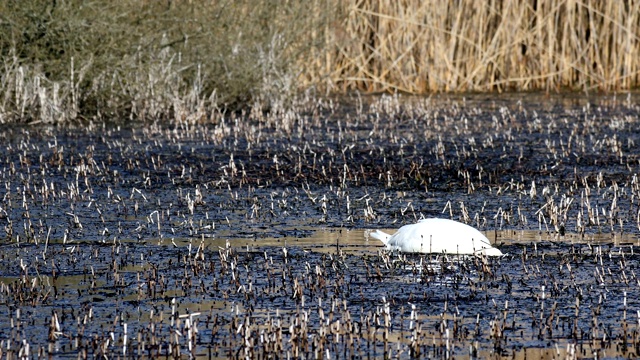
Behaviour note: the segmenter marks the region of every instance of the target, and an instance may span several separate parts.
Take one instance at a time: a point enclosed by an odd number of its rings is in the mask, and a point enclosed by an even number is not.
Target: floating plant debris
[[[399,96],[350,99],[348,104],[324,100],[285,114],[216,114],[211,123],[92,124],[1,128],[0,275],[0,350],[5,357],[182,357],[241,358],[290,357],[308,358],[385,357],[636,357],[640,352],[640,282],[638,278],[640,213],[638,106],[637,97],[543,98],[529,94],[488,100],[483,98],[405,99]],[[387,253],[380,242],[369,238],[370,230],[399,228],[423,217],[445,217],[477,227],[506,255],[499,257]]]

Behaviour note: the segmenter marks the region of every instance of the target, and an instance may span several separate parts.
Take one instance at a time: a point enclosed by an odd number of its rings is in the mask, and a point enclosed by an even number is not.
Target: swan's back
[[[466,254],[482,253],[488,255],[503,255],[498,249],[492,247],[488,239],[480,232],[471,226],[451,220],[445,219],[434,218],[432,219],[424,219],[415,224],[405,225],[387,239],[386,244],[387,248],[404,252],[421,253],[433,253]]]

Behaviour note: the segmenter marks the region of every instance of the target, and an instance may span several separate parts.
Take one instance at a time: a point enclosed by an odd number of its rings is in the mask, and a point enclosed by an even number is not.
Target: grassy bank
[[[640,1],[543,0],[516,2],[462,0],[454,2],[408,0],[400,4],[394,1],[318,0],[309,2],[253,1],[149,1],[119,0],[111,2],[88,0],[12,0],[0,2],[0,122],[55,122],[82,119],[167,119],[179,121],[209,121],[215,112],[250,108],[280,113],[305,91],[319,90],[321,94],[354,91],[398,91],[421,94],[437,91],[571,90],[618,90],[638,87],[640,66]]]

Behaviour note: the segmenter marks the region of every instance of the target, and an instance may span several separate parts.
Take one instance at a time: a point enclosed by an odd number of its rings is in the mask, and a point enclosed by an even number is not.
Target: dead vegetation
[[[501,96],[406,98],[400,95],[350,99],[346,104],[327,100],[286,112],[216,113],[215,122],[99,123],[1,127],[2,156],[0,160],[0,311],[0,350],[8,357],[100,357],[143,358],[215,357],[236,358],[296,357],[315,358],[469,357],[518,358],[637,357],[640,352],[638,231],[640,227],[640,184],[637,177],[639,105],[636,97],[565,98],[528,94],[526,98]],[[395,254],[382,251],[382,244],[365,238],[367,229],[398,227],[424,216],[452,218],[479,227],[506,256],[493,258]],[[525,232],[537,236],[519,238]]]
[[[439,91],[449,92],[474,91],[535,90],[556,91],[567,89],[585,91],[606,91],[635,88],[638,84],[640,67],[637,60],[640,48],[640,1],[628,1],[553,0],[512,2],[494,1],[407,1],[400,3],[394,1],[381,0],[369,2],[349,1],[344,5],[344,15],[338,25],[331,34],[337,47],[331,54],[331,80],[339,90],[356,89],[367,91],[400,91],[417,94]]]
[[[397,91],[415,94],[474,91],[543,90],[616,91],[638,87],[640,20],[640,1],[545,0],[516,2],[488,1],[443,2],[439,1],[324,1],[275,3],[268,1],[179,1],[163,2],[120,0],[108,3],[88,0],[46,1],[6,1],[0,4],[0,122],[63,122],[79,120],[162,120],[198,122],[214,120],[213,112],[243,110],[285,112],[294,105],[312,97],[332,93]]]

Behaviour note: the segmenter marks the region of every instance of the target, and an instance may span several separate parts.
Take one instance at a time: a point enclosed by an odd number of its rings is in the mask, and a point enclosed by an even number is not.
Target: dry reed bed
[[[523,347],[545,348],[556,354],[576,356],[638,355],[638,312],[637,241],[619,246],[547,242],[501,247],[509,256],[498,260],[388,255],[369,243],[356,253],[344,253],[337,231],[328,252],[324,245],[296,247],[291,242],[321,227],[342,228],[396,227],[425,215],[450,217],[486,229],[540,229],[550,239],[562,239],[562,234],[625,233],[634,238],[640,226],[640,189],[637,178],[638,98],[552,99],[531,96],[527,99],[404,99],[399,96],[349,100],[348,106],[334,101],[306,102],[284,113],[215,114],[211,123],[154,123],[141,126],[117,125],[3,127],[2,132],[0,234],[4,240],[0,270],[0,304],[8,318],[1,327],[2,352],[8,356],[33,355],[153,357],[193,354],[229,357],[305,356],[324,357],[416,355],[438,357],[492,354],[517,357]],[[281,245],[260,246],[263,238],[283,239]],[[234,247],[237,239],[254,240],[249,247]]]
[[[337,49],[330,57],[332,79],[339,89],[359,89],[369,91],[383,91],[396,90],[418,94],[435,91],[488,91],[544,89],[550,91],[567,88],[589,91],[595,89],[601,90],[628,89],[638,86],[640,37],[640,2],[569,0],[524,1],[520,2],[478,1],[445,2],[437,1],[408,1],[400,3],[392,1],[380,0],[370,2],[352,1],[344,4],[344,18],[333,34]]]
[[[565,88],[589,92],[637,88],[640,35],[640,1],[544,0],[513,2],[491,1],[346,1],[319,1],[279,4],[267,1],[197,1],[145,2],[121,0],[107,4],[97,1],[69,1],[53,3],[33,0],[0,4],[3,25],[0,29],[0,122],[64,122],[82,120],[128,118],[152,121],[160,119],[197,122],[208,121],[217,110],[257,109],[284,111],[309,93],[330,93],[396,91],[418,94],[448,91],[560,90]]]

